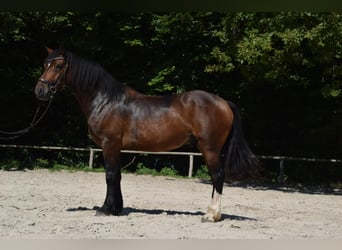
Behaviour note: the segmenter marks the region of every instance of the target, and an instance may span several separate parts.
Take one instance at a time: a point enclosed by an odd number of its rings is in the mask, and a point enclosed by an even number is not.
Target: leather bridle
[[[42,83],[47,85],[49,90],[52,95],[56,93],[57,92],[57,88],[61,83],[61,81],[65,75],[68,68],[68,64],[65,64],[63,70],[60,74],[55,81],[51,81],[43,79],[44,78],[39,78],[38,81],[42,82]],[[47,60],[46,63],[50,63],[53,61],[58,60],[62,60],[66,61],[66,58],[62,56],[60,56],[50,59]]]

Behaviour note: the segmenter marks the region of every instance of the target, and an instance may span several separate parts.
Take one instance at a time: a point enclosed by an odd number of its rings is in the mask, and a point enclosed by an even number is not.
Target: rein
[[[0,140],[11,140],[16,139],[25,134],[29,132],[32,128],[36,126],[46,114],[52,102],[53,96],[57,91],[57,88],[61,83],[62,78],[64,77],[68,68],[68,64],[65,64],[63,71],[61,73],[55,81],[49,81],[39,77],[38,81],[42,82],[44,84],[48,85],[49,90],[51,94],[50,99],[42,114],[38,117],[41,107],[41,105],[38,105],[32,120],[29,126],[21,130],[15,131],[1,131],[0,129]],[[47,63],[51,63],[53,61],[58,60],[62,60],[66,61],[66,57],[56,57],[48,60]]]
[[[16,139],[25,134],[29,132],[32,128],[36,126],[46,114],[52,102],[53,96],[52,94],[51,97],[45,109],[42,114],[38,117],[39,112],[41,108],[41,105],[38,106],[31,122],[29,126],[21,130],[17,131],[1,131],[0,129],[0,134],[4,135],[7,137],[0,136],[0,140],[11,140]]]

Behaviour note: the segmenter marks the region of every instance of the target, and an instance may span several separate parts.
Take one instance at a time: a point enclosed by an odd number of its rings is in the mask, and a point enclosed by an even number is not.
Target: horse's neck
[[[77,100],[79,104],[81,109],[85,115],[87,119],[89,119],[88,118],[92,112],[94,99],[96,98],[97,94],[95,93],[86,93],[83,91],[77,90],[73,90],[75,91],[72,91]]]
[[[89,89],[79,87],[82,85],[78,82],[82,79],[75,78],[71,71],[67,77],[67,85],[71,90],[79,103],[82,110],[88,119],[91,114],[101,109],[101,107],[115,106],[115,102],[119,102],[128,96],[133,97],[139,96],[141,94],[129,87],[125,86],[123,87],[118,85],[117,93],[119,93],[117,96],[104,92],[109,90],[105,88],[98,87],[94,89],[91,88]],[[74,65],[77,72],[79,66],[81,62],[88,63],[86,60],[86,62],[82,59],[73,55],[69,57],[73,58],[70,64]],[[92,80],[99,81],[108,81],[108,79],[99,79],[95,77],[88,77]],[[105,75],[108,72],[103,71]],[[109,91],[115,91],[115,87],[114,89]],[[114,85],[118,83],[113,82]],[[91,84],[88,85],[91,86]]]
[[[67,76],[67,86],[71,91],[76,98],[79,104],[81,109],[85,115],[87,119],[88,119],[90,115],[93,111],[94,105],[94,101],[95,99],[99,100],[99,94],[100,94],[98,90],[82,88],[81,85],[80,80],[82,79],[78,79],[73,73],[69,72]],[[72,55],[73,61],[69,62],[76,68],[73,70],[78,70],[78,66],[83,59],[80,58],[74,55]]]
[[[94,100],[98,95],[98,91],[84,90],[80,89],[74,81],[69,81],[71,82],[67,83],[67,86],[75,97],[78,102],[81,109],[85,115],[87,119],[88,119],[92,111],[93,104]]]
[[[71,90],[78,102],[87,119],[93,114],[97,114],[108,109],[112,109],[116,107],[115,103],[119,103],[128,97],[132,97],[136,98],[139,96],[143,96],[142,94],[129,87],[124,87],[124,92],[122,98],[117,100],[110,98],[107,94],[100,91],[83,90],[71,88]]]

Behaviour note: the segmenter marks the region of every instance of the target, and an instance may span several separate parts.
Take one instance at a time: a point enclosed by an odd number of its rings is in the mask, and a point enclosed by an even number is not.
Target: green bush
[[[147,168],[143,163],[138,163],[137,166],[136,170],[136,174],[140,175],[144,175],[147,174],[155,176],[158,175],[158,171],[154,169]]]
[[[7,171],[8,170],[12,170],[23,169],[24,167],[21,161],[15,160],[9,160],[2,162],[0,167],[0,169],[3,169]]]
[[[160,171],[160,175],[165,176],[171,176],[175,177],[178,176],[178,172],[175,168],[174,170],[174,167],[163,167]]]
[[[35,160],[34,167],[41,168],[48,168],[50,165],[49,161],[46,159],[42,158],[38,158]]]
[[[205,165],[201,165],[196,171],[194,176],[195,178],[204,179],[210,179],[209,170],[208,172],[208,167]]]

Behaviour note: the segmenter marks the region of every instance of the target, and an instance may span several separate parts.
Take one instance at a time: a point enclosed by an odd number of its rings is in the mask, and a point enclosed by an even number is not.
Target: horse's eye
[[[61,70],[63,66],[62,64],[57,64],[55,67],[56,70]]]

